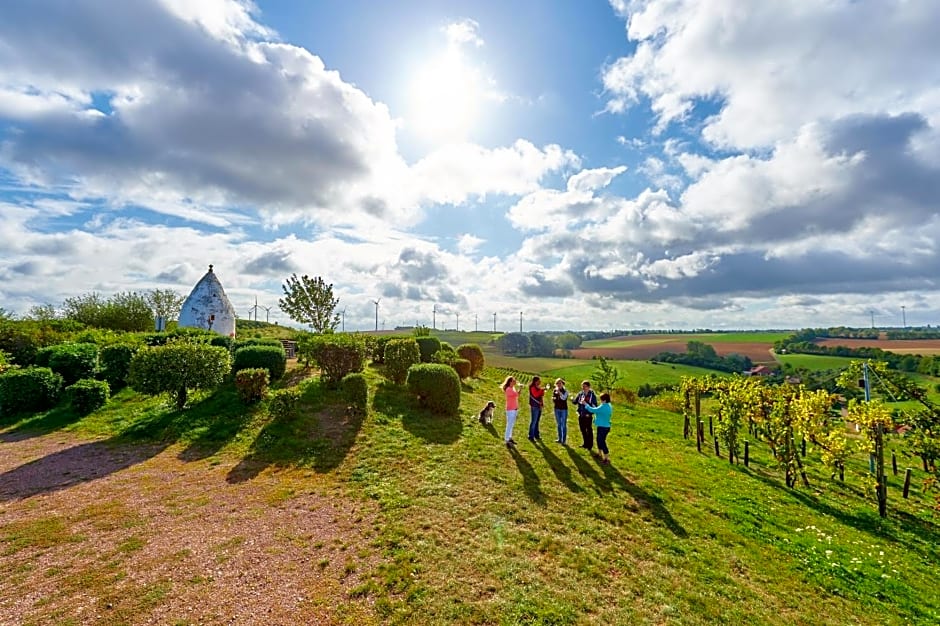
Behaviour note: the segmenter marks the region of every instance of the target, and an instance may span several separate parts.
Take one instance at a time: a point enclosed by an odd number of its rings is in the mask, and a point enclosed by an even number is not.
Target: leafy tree
[[[134,332],[150,330],[153,326],[153,313],[144,296],[135,292],[120,292],[105,300],[100,294],[93,292],[64,300],[62,307],[63,315],[66,319],[73,320],[92,327]]]
[[[598,363],[592,375],[598,389],[605,391],[610,392],[620,378],[619,371],[609,363],[605,357],[598,357]]]
[[[530,347],[530,339],[528,335],[516,332],[503,334],[499,339],[497,343],[500,350],[503,354],[525,355],[529,353]]]
[[[0,306],[0,320],[13,320],[15,316],[12,312],[8,311],[4,308]]]
[[[566,332],[556,337],[555,342],[558,347],[565,350],[572,350],[580,347],[582,343],[582,340],[580,336],[572,332]]]
[[[178,319],[179,313],[185,297],[171,289],[152,289],[144,295],[146,301],[152,310],[155,316],[164,318],[166,321]]]
[[[177,409],[181,410],[185,407],[189,389],[212,389],[220,385],[231,369],[232,363],[230,352],[226,348],[199,343],[177,341],[163,346],[150,346],[139,349],[131,360],[128,378],[128,385],[137,391],[150,395],[168,394],[175,403]]]
[[[333,284],[326,284],[321,277],[310,278],[307,274],[298,278],[296,273],[291,275],[282,287],[284,292],[284,298],[279,299],[278,303],[280,308],[293,320],[297,322],[307,324],[317,333],[329,332],[335,330],[340,322],[340,315],[334,312],[340,300],[333,297]]]
[[[59,313],[53,304],[48,304],[38,305],[31,307],[28,316],[29,319],[40,321],[46,321],[59,319]]]
[[[695,340],[687,342],[686,349],[687,353],[703,360],[713,360],[718,358],[717,353],[713,346],[702,342]]]
[[[545,357],[550,357],[554,355],[556,345],[554,339],[550,336],[545,334],[535,333],[530,336],[530,348],[529,352],[532,356]]]
[[[96,291],[67,299],[63,302],[62,309],[64,317],[84,324],[88,326],[99,326],[102,317],[102,313],[106,303],[104,299]]]

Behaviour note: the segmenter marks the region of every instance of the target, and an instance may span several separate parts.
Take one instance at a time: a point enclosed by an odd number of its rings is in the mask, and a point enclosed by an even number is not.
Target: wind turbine
[[[379,303],[381,299],[380,297],[379,299],[371,301],[374,303],[375,307],[375,331],[378,331],[378,317]]]
[[[436,316],[437,308],[436,303],[433,307],[432,312],[432,329],[436,329]]]
[[[341,311],[342,325],[342,332],[345,332],[345,317],[346,307],[343,307],[345,308]]]
[[[263,308],[266,312],[266,323],[269,323],[269,313],[272,308],[274,308],[273,305],[271,306],[264,306],[260,307]]]

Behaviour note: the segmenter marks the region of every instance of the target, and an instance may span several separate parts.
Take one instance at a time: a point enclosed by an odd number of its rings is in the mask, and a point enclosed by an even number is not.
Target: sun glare
[[[456,51],[451,50],[423,66],[415,76],[410,86],[409,124],[423,139],[436,143],[465,139],[477,122],[482,96],[479,73],[466,65]]]

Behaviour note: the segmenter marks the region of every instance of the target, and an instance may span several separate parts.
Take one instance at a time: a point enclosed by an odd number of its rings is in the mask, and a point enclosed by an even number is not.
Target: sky
[[[420,325],[471,330],[741,329],[940,324],[940,4],[934,0],[512,0],[437,1],[291,0],[7,0],[0,23],[0,307],[18,314],[80,294],[173,289],[186,296],[211,263],[239,314],[288,323],[276,303],[290,274],[319,276],[332,285],[345,331]]]

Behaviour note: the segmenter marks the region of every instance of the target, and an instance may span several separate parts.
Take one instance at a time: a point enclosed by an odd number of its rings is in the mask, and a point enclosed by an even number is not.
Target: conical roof
[[[225,293],[221,283],[213,270],[213,266],[209,265],[208,271],[197,283],[181,307],[178,324],[181,327],[188,327],[210,329],[223,335],[235,337],[235,310]]]

